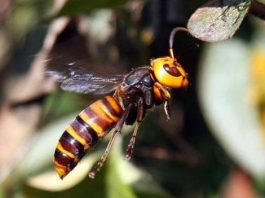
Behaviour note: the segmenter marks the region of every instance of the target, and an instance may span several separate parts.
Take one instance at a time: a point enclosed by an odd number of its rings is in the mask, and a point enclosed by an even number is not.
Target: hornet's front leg
[[[170,100],[171,96],[167,89],[162,85],[160,83],[156,82],[154,85],[155,95],[159,101],[164,102],[164,110],[167,120],[169,120],[171,116],[170,115],[169,98]]]
[[[167,121],[169,121],[171,117],[170,110],[169,101],[168,100],[164,102],[164,110],[166,117]]]

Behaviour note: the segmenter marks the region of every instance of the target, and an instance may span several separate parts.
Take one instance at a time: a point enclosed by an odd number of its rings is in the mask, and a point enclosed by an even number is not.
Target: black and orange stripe
[[[117,123],[123,113],[123,109],[113,96],[107,96],[102,99],[96,101],[89,106],[81,112],[64,132],[59,140],[55,151],[54,158],[54,164],[57,172],[61,179],[67,175],[77,164],[90,148],[100,139],[104,137],[113,126]]]

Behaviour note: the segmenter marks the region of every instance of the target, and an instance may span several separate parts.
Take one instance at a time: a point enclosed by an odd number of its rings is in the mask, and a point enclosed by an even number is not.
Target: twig
[[[253,1],[250,7],[249,13],[255,16],[260,18],[261,19],[265,20],[265,5],[262,3],[255,0],[253,0]]]

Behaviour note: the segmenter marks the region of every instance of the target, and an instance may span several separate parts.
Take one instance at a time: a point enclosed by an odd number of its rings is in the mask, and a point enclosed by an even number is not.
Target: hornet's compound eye
[[[179,70],[175,67],[170,67],[168,64],[164,64],[163,67],[170,75],[178,77],[182,75],[181,74]]]

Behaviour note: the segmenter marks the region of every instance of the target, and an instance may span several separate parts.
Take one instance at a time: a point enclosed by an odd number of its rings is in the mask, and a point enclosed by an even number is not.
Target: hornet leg
[[[166,115],[167,120],[169,120],[171,116],[170,115],[169,108],[170,110],[169,105],[169,100],[171,97],[171,96],[167,89],[160,84],[161,83],[156,82],[154,86],[160,91],[161,96],[161,100],[164,101],[165,101],[164,104],[164,111]]]
[[[89,174],[89,177],[93,179],[95,178],[97,172],[99,172],[102,167],[108,156],[115,139],[116,136],[121,133],[122,126],[123,126],[128,116],[129,112],[131,108],[131,105],[129,105],[126,109],[120,120],[117,123],[115,127],[115,129],[113,133],[103,154],[100,159],[97,163],[96,165]]]
[[[168,122],[169,119],[170,121],[171,115],[170,114],[170,110],[169,101],[168,100],[164,102],[164,111]]]
[[[143,119],[144,115],[143,101],[142,98],[138,100],[137,109],[137,115],[136,126],[135,127],[131,138],[127,149],[126,151],[126,155],[125,156],[126,160],[130,160],[132,156],[135,143],[136,138],[138,131],[140,125]]]

